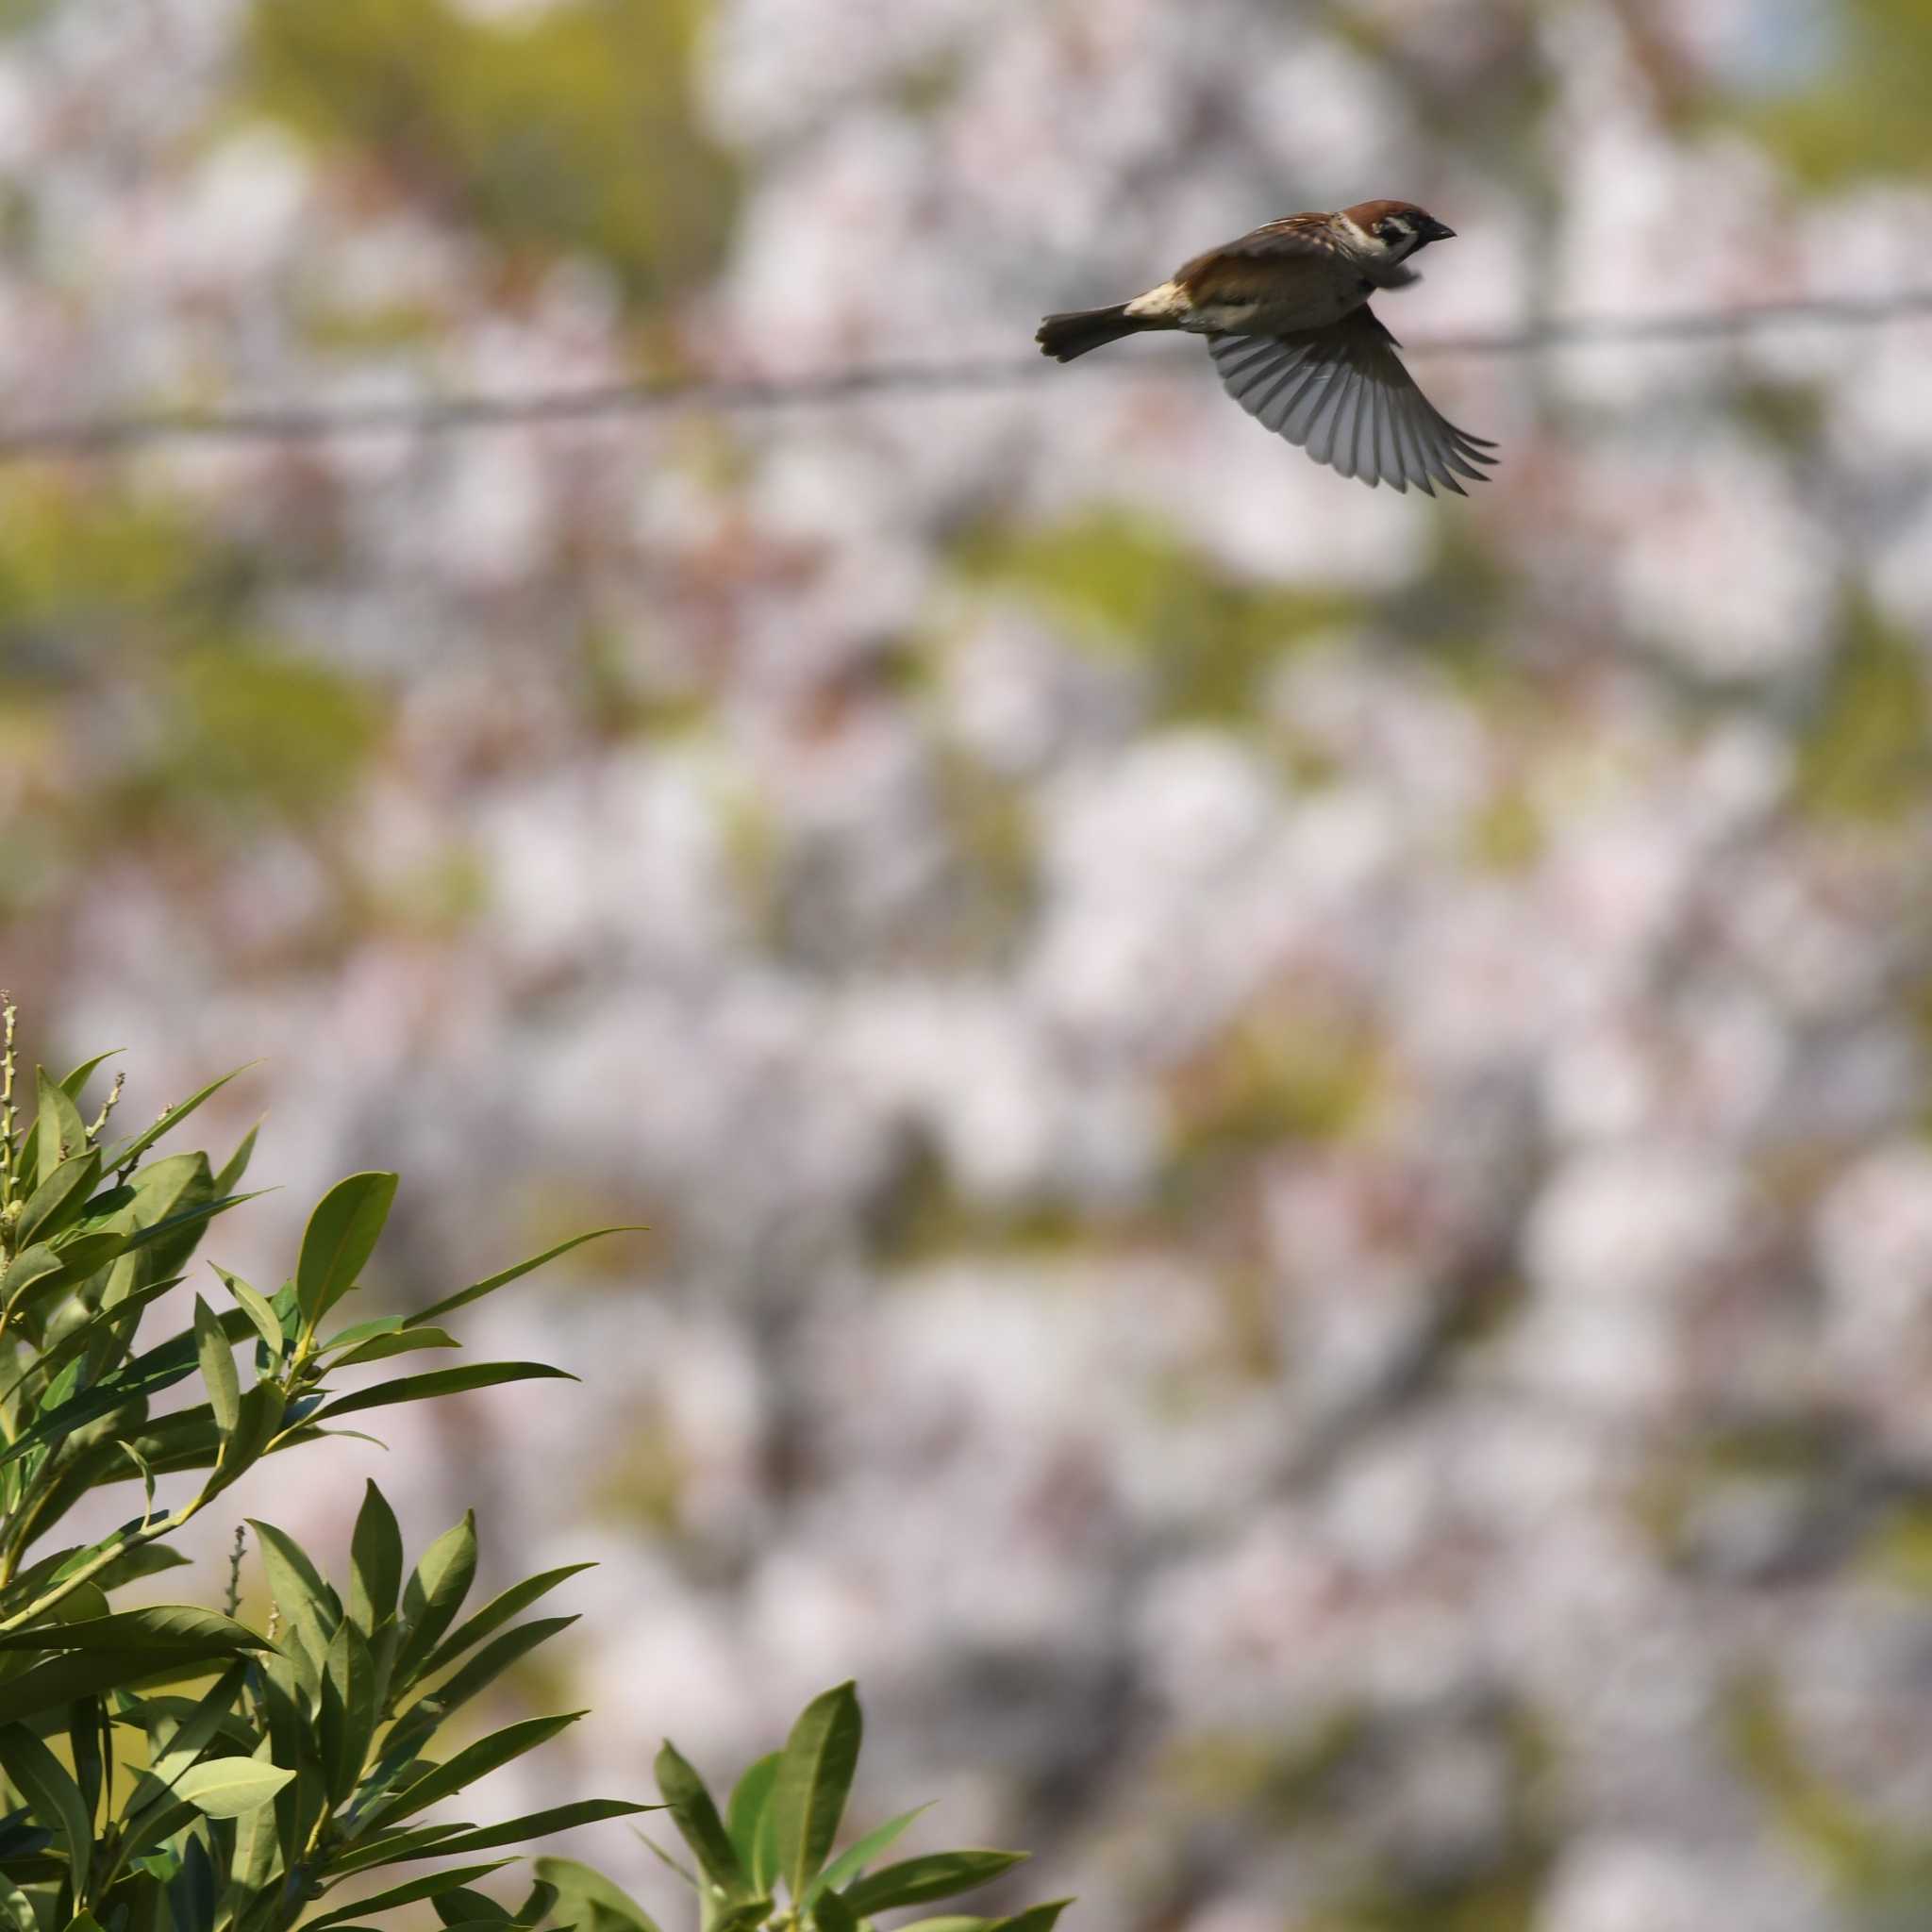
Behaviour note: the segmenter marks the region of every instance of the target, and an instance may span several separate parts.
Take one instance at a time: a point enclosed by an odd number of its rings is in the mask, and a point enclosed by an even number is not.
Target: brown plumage
[[[1133,333],[1179,330],[1206,335],[1224,387],[1258,421],[1345,475],[1433,492],[1435,483],[1462,494],[1457,477],[1481,480],[1493,445],[1456,429],[1427,403],[1395,352],[1398,345],[1366,305],[1373,294],[1418,280],[1407,259],[1454,232],[1413,203],[1378,199],[1330,214],[1304,213],[1270,223],[1185,263],[1172,279],[1122,305],[1047,316],[1036,336],[1044,353],[1064,362]]]

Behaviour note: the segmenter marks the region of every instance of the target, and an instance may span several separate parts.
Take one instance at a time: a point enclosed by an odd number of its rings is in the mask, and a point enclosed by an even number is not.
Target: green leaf
[[[178,1722],[164,1741],[151,1741],[149,1776],[165,1788],[220,1735],[246,1677],[246,1664],[233,1664]]]
[[[245,1281],[216,1265],[213,1270],[234,1297],[258,1334],[272,1362],[279,1363],[285,1341],[280,1323],[265,1297]]]
[[[914,1821],[932,1806],[929,1802],[901,1813],[859,1839],[822,1872],[809,1890],[812,1898],[824,1890],[842,1888],[896,1840]]]
[[[272,1648],[268,1641],[233,1619],[194,1606],[162,1605],[91,1617],[64,1624],[42,1624],[0,1634],[0,1650],[57,1651],[95,1650],[149,1651],[171,1655],[185,1651],[208,1657]]]
[[[59,1165],[83,1154],[88,1147],[85,1124],[73,1097],[41,1067],[37,1067],[37,1108],[35,1124],[37,1131],[38,1180],[44,1183]]]
[[[248,1519],[258,1541],[273,1597],[288,1626],[290,1637],[299,1652],[304,1687],[319,1694],[322,1669],[341,1616],[340,1605],[304,1551],[283,1531],[258,1519]]]
[[[215,1317],[200,1294],[195,1295],[193,1324],[202,1375],[218,1429],[225,1437],[232,1433],[240,1417],[241,1394],[239,1377],[231,1348]]]
[[[812,1921],[818,1932],[859,1932],[859,1919],[850,1909],[841,1896],[834,1891],[821,1894],[812,1910]]]
[[[387,1890],[304,1922],[304,1932],[322,1932],[324,1928],[358,1918],[369,1918],[402,1906],[431,1898],[503,1868],[515,1860],[503,1859],[441,1871],[398,1884]]]
[[[591,1563],[575,1563],[541,1573],[508,1588],[456,1628],[424,1662],[418,1674],[431,1677],[461,1654],[569,1578],[595,1566]]]
[[[730,1836],[702,1778],[669,1740],[664,1741],[655,1765],[659,1790],[670,1807],[674,1822],[695,1856],[707,1878],[732,1903],[750,1895],[749,1875],[741,1864]]]
[[[232,1194],[244,1177],[256,1145],[259,1124],[249,1129],[228,1160],[214,1177],[214,1190],[218,1197]]]
[[[756,1857],[759,1822],[769,1804],[781,1755],[774,1751],[756,1760],[739,1778],[727,1801],[726,1826],[742,1868],[753,1876],[756,1890],[768,1890],[771,1874],[758,1873]]]
[[[774,1910],[774,1901],[767,1896],[758,1896],[721,1910],[709,1917],[708,1932],[754,1932],[765,1924]]]
[[[377,1625],[394,1616],[398,1603],[405,1557],[402,1537],[395,1516],[375,1482],[369,1480],[356,1523],[351,1546],[351,1591],[348,1614],[366,1638],[373,1637]]]
[[[383,1383],[329,1401],[308,1420],[319,1423],[373,1408],[444,1396],[490,1386],[529,1379],[579,1379],[567,1372],[542,1364],[521,1362],[478,1364],[425,1373]]]
[[[461,1887],[439,1895],[433,1900],[433,1910],[447,1932],[460,1932],[463,1927],[507,1926],[511,1923],[508,1908],[486,1895],[467,1887]]]
[[[663,1807],[612,1800],[586,1800],[524,1815],[496,1824],[467,1830],[418,1854],[402,1855],[438,1856],[484,1850],[549,1835],[587,1824],[653,1811]]]
[[[50,1712],[60,1712],[75,1699],[189,1672],[200,1661],[217,1662],[219,1652],[199,1659],[193,1651],[159,1652],[151,1649],[65,1652],[35,1664],[0,1684],[0,1724],[30,1720],[40,1723]]]
[[[295,1772],[248,1758],[230,1757],[200,1761],[186,1770],[174,1787],[177,1799],[193,1805],[208,1817],[221,1819],[238,1818],[267,1804],[297,1775]]]
[[[796,1721],[783,1752],[772,1798],[779,1869],[793,1900],[802,1900],[833,1843],[856,1767],[862,1733],[862,1719],[854,1684],[848,1681],[813,1700]]]
[[[0,1725],[0,1766],[38,1823],[54,1833],[64,1845],[77,1891],[83,1890],[93,1840],[91,1822],[79,1788],[45,1744],[22,1724]]]
[[[240,1074],[248,1070],[246,1066],[236,1069],[207,1086],[185,1101],[165,1111],[149,1126],[108,1152],[105,1164],[112,1170],[125,1170],[161,1137]]]
[[[328,1191],[311,1214],[300,1251],[296,1274],[298,1306],[311,1327],[355,1285],[381,1233],[396,1191],[397,1175],[385,1172],[365,1172],[346,1177]]]
[[[1034,1906],[1024,1911],[994,1921],[989,1932],[1052,1932],[1057,1921],[1073,1900],[1066,1898]],[[911,1932],[911,1928],[905,1928],[905,1932]]]
[[[559,1895],[556,1914],[560,1923],[575,1923],[575,1932],[658,1932],[655,1922],[630,1896],[597,1871],[574,1859],[544,1856],[533,1863],[535,1877],[557,1888]]]
[[[102,1171],[99,1150],[92,1150],[58,1163],[40,1183],[23,1208],[14,1234],[16,1245],[22,1248],[55,1237],[78,1219]]]
[[[63,1274],[64,1263],[60,1256],[43,1242],[22,1247],[0,1275],[0,1300],[11,1305],[37,1284]]]
[[[458,1821],[392,1831],[376,1831],[331,1856],[329,1869],[332,1880],[410,1858],[443,1855],[445,1842],[453,1845],[458,1838],[474,1827]],[[464,1844],[456,1849],[478,1849]]]
[[[408,1321],[410,1327],[429,1323],[487,1295],[583,1244],[619,1233],[647,1231],[637,1225],[620,1225],[601,1228],[575,1236],[528,1259],[476,1283],[419,1311]]]
[[[586,1713],[578,1711],[525,1721],[503,1727],[459,1752],[379,1808],[383,1824],[394,1823],[463,1790],[490,1773],[550,1740]]]
[[[424,1660],[449,1627],[474,1582],[478,1557],[473,1511],[436,1540],[419,1561],[405,1589],[401,1622],[404,1637],[392,1667],[391,1685],[398,1694],[420,1676]]]
[[[893,1907],[928,1903],[985,1884],[1024,1860],[1026,1854],[985,1849],[969,1849],[922,1855],[887,1867],[852,1884],[843,1893],[845,1903],[858,1915],[865,1918]]]
[[[418,1328],[374,1337],[334,1357],[330,1368],[349,1366],[378,1360],[423,1349],[456,1349],[462,1345],[443,1330],[436,1328]]]
[[[319,1727],[322,1763],[328,1797],[335,1805],[345,1801],[359,1779],[377,1720],[376,1671],[368,1642],[352,1619],[344,1617],[337,1626],[324,1667]]]
[[[432,1717],[438,1725],[530,1651],[577,1622],[575,1615],[534,1621],[503,1633],[424,1698],[399,1720],[407,1725],[412,1719]]]

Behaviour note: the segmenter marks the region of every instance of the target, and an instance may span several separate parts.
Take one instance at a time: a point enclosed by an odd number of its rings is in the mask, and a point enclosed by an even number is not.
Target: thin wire
[[[312,441],[399,433],[418,436],[686,410],[741,412],[828,405],[874,395],[962,393],[1032,382],[1053,371],[1043,357],[875,364],[796,378],[674,377],[491,395],[468,395],[364,404],[276,406],[208,410],[167,410],[51,420],[0,431],[0,465],[43,457],[105,458],[140,446],[171,441],[229,442]],[[1762,328],[1788,326],[1864,327],[1932,313],[1932,288],[1867,300],[1804,300],[1728,309],[1643,317],[1578,317],[1507,330],[1414,339],[1404,349],[1414,357],[1500,357],[1606,345],[1724,340]]]

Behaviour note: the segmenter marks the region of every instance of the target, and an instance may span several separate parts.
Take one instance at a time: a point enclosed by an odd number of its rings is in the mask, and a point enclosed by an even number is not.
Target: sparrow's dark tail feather
[[[1036,337],[1044,354],[1063,363],[1097,348],[1141,330],[1148,324],[1127,316],[1125,304],[1107,308],[1049,315],[1043,319]]]

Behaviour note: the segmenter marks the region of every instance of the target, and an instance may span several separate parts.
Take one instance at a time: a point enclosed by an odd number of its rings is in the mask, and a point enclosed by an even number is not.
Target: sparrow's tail
[[[1128,316],[1126,304],[1094,309],[1048,315],[1041,323],[1036,338],[1044,354],[1063,363],[1156,324]]]

